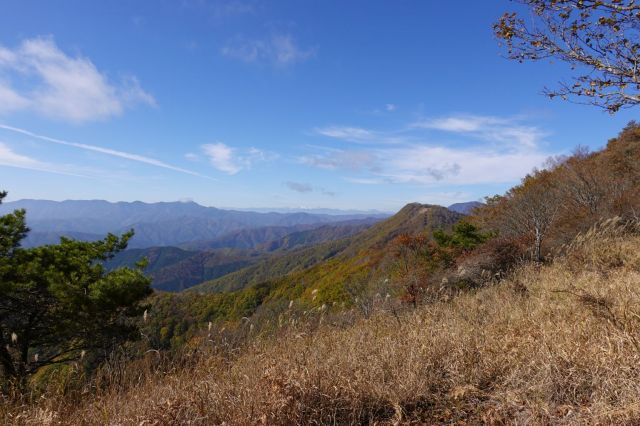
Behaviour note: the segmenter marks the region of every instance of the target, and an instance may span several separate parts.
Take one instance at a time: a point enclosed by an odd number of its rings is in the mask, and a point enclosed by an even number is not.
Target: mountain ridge
[[[239,245],[237,241],[231,240],[225,245],[214,246],[210,243],[206,249],[194,250],[192,245],[177,247],[172,246],[129,249],[116,255],[117,256],[106,264],[111,269],[121,266],[133,266],[140,259],[144,257],[148,258],[147,274],[153,278],[153,287],[158,290],[167,291],[182,291],[200,283],[221,277],[259,262],[268,263],[282,252],[294,250],[303,250],[307,247],[345,238],[369,227],[372,223],[365,221],[356,221],[356,223],[350,222],[325,225],[301,231],[295,231],[296,228],[277,228],[287,230],[288,234],[263,242],[253,242],[253,244]],[[246,230],[250,233],[255,230]]]
[[[289,213],[261,213],[219,209],[215,207],[206,207],[193,202],[161,202],[157,203],[131,202],[111,202],[103,200],[72,200],[60,201],[26,199],[5,203],[0,206],[0,214],[5,214],[17,209],[23,208],[27,210],[27,221],[34,234],[27,242],[31,246],[51,241],[56,235],[81,235],[87,238],[111,232],[121,234],[133,228],[137,232],[130,242],[131,248],[178,245],[192,241],[214,239],[230,232],[267,226],[287,226],[325,224],[369,217],[361,215],[340,215],[312,214],[303,212]]]
[[[410,203],[388,219],[381,221],[362,231],[349,237],[298,249],[291,252],[272,257],[213,280],[205,282],[193,287],[188,291],[205,292],[216,292],[235,291],[270,280],[286,276],[294,272],[303,272],[333,259],[353,260],[356,264],[365,251],[372,251],[376,256],[384,252],[384,247],[396,237],[403,234],[430,233],[437,229],[448,229],[461,219],[463,215],[441,206],[416,203]],[[348,279],[348,275],[339,279]]]

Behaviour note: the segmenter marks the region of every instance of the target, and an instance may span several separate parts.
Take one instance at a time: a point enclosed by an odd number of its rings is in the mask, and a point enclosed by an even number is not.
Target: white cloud
[[[377,185],[387,183],[393,183],[388,180],[381,178],[365,178],[349,177],[345,177],[344,180],[353,183],[365,185]]]
[[[271,161],[278,157],[276,154],[268,152],[252,147],[243,152],[220,142],[212,144],[207,144],[200,146],[203,152],[213,167],[222,172],[232,175],[236,174],[244,169],[250,169],[256,162]]]
[[[332,150],[327,153],[304,156],[298,159],[301,163],[321,168],[334,170],[338,169],[356,171],[374,171],[379,170],[378,162],[379,160],[375,152],[366,150]]]
[[[6,125],[0,124],[0,129],[2,129],[21,134],[37,139],[56,144],[80,149],[88,151],[92,151],[111,156],[121,158],[146,164],[183,173],[201,177],[207,177],[195,172],[166,163],[160,160],[136,154],[101,147],[93,145],[71,142],[37,134],[27,130]]]
[[[315,133],[324,136],[354,142],[362,142],[371,141],[377,137],[375,133],[366,129],[355,127],[329,126],[331,127],[318,128],[314,129]]]
[[[325,153],[304,156],[299,161],[320,168],[355,172],[359,174],[345,178],[350,182],[363,184],[406,183],[426,185],[466,185],[508,183],[516,182],[535,167],[541,167],[549,155],[540,146],[545,134],[539,127],[523,124],[518,119],[481,116],[453,116],[442,118],[423,120],[395,133],[393,146],[381,146],[379,141],[388,140],[393,133],[383,133],[357,127],[333,127],[314,130],[319,134],[329,137],[371,144],[365,149],[327,149]],[[425,129],[454,133],[465,138],[456,145],[439,141],[431,134],[418,134]]]
[[[397,105],[389,103],[385,105],[385,110],[389,112],[392,112],[396,110],[397,109]]]
[[[58,48],[52,38],[39,37],[25,40],[13,50],[0,46],[0,75],[5,77],[0,83],[0,113],[22,110],[30,110],[51,118],[79,123],[88,121],[99,120],[121,115],[125,109],[138,104],[155,105],[155,99],[143,90],[135,77],[124,78],[118,85],[112,82],[87,58],[79,56],[71,57]]]
[[[301,62],[313,57],[315,53],[315,49],[304,49],[298,46],[291,35],[275,34],[265,39],[249,40],[239,37],[227,43],[220,51],[223,55],[249,63],[256,62],[267,62],[277,66],[286,66]]]
[[[0,166],[5,166],[44,172],[81,177],[86,178],[90,176],[78,173],[71,170],[67,167],[44,162],[32,158],[24,155],[19,154],[13,151],[9,146],[2,142],[0,142]]]
[[[521,124],[517,119],[486,116],[463,115],[459,116],[454,116],[422,120],[413,124],[414,128],[430,129],[453,133],[466,134],[491,142],[500,143],[513,144],[531,148],[535,147],[545,134],[536,127]]]
[[[213,166],[217,169],[225,173],[232,175],[237,173],[242,169],[236,162],[234,155],[234,150],[228,146],[222,143],[216,143],[214,144],[207,144],[202,146],[203,151]]]
[[[7,165],[12,165],[18,167],[35,167],[40,164],[37,160],[18,154],[14,152],[4,143],[0,142],[0,164]]]
[[[378,154],[387,159],[384,170],[380,175],[395,183],[407,183],[430,184],[440,183],[464,185],[501,183],[507,183],[517,181],[534,168],[540,166],[549,155],[538,151],[510,151],[472,148],[450,148],[438,146],[413,146],[399,149],[387,150]]]
[[[345,178],[349,182],[368,185],[381,184],[466,185],[508,183],[517,181],[534,168],[542,165],[549,155],[536,151],[527,151],[507,152],[496,150],[486,150],[474,148],[450,148],[439,146],[422,146],[416,145],[399,148],[387,148],[358,151],[347,151],[341,153],[341,158],[362,157],[368,158],[368,164],[376,165],[365,170],[346,161],[342,162],[316,159],[312,161],[308,159],[304,163],[321,168],[355,172],[370,172],[362,176],[353,176]]]
[[[449,117],[434,119],[429,119],[416,123],[415,126],[418,127],[454,132],[471,132],[480,130],[483,126],[499,124],[495,119],[486,117],[477,117],[469,116],[467,117]]]
[[[14,90],[8,85],[0,82],[0,114],[7,113],[27,108],[29,104],[29,100],[22,96]]]
[[[353,143],[364,144],[399,144],[408,142],[410,140],[406,135],[400,134],[403,132],[386,132],[376,131],[359,127],[349,126],[328,126],[313,129],[315,134]]]

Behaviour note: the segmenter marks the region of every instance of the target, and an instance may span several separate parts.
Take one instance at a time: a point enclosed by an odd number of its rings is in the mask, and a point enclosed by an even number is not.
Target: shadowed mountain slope
[[[373,220],[353,221],[340,225],[325,225],[317,228],[296,232],[290,231],[299,227],[283,227],[271,228],[240,231],[210,242],[206,242],[206,246],[218,247],[205,250],[187,250],[175,247],[155,247],[143,249],[130,249],[119,254],[106,265],[110,268],[121,266],[132,266],[139,260],[146,257],[149,262],[146,271],[153,279],[153,288],[165,291],[181,291],[206,281],[218,278],[259,262],[275,271],[277,263],[271,259],[281,259],[279,252],[340,239],[368,228]],[[265,242],[261,241],[283,230],[290,232],[281,238]],[[319,260],[312,256],[305,264],[311,265]],[[192,244],[197,246],[205,242]],[[287,268],[288,264],[280,268]]]
[[[191,290],[201,292],[219,292],[239,290],[248,286],[287,275],[296,272],[301,272],[320,264],[329,261],[357,264],[362,257],[367,257],[364,252],[369,251],[377,256],[383,254],[385,246],[398,235],[406,234],[429,233],[437,229],[448,229],[460,219],[463,215],[449,210],[445,207],[413,203],[406,206],[393,216],[374,225],[350,237],[288,252],[260,261],[255,264],[214,280],[197,285]],[[340,280],[349,278],[344,275]]]

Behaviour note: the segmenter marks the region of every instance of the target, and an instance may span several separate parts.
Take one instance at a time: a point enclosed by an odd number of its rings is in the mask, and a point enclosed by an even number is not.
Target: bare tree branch
[[[534,19],[529,24],[516,13],[505,13],[494,26],[495,35],[506,43],[509,58],[520,62],[555,59],[568,63],[575,73],[572,84],[561,82],[557,89],[545,89],[544,93],[551,98],[558,97],[565,100],[602,107],[611,113],[640,104],[640,7],[635,0],[514,0],[530,8]]]

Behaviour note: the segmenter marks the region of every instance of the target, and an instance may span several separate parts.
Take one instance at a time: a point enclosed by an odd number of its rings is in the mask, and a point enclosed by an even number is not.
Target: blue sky
[[[491,32],[492,23],[505,11],[517,9],[510,1],[312,1],[298,0],[262,1],[240,0],[57,1],[7,0],[0,7],[0,182],[12,198],[89,199],[160,201],[190,200],[219,207],[321,207],[396,210],[409,202],[448,204],[503,192],[550,155],[566,154],[579,144],[598,150],[635,116],[629,109],[612,116],[595,108],[546,99],[539,92],[570,75],[565,65],[556,63],[517,64],[506,60]]]

